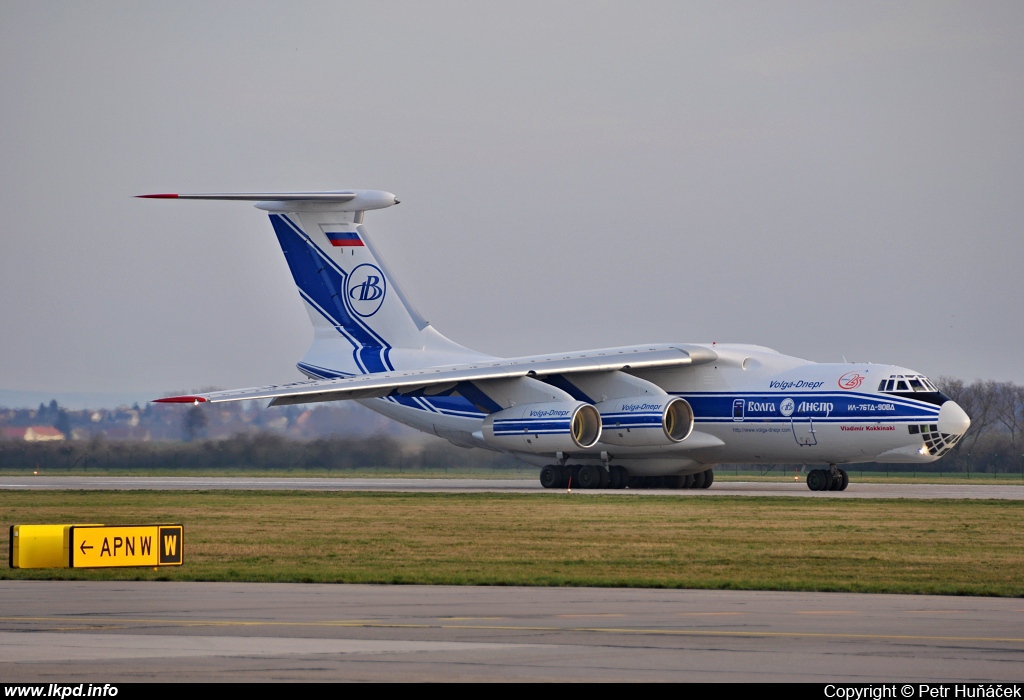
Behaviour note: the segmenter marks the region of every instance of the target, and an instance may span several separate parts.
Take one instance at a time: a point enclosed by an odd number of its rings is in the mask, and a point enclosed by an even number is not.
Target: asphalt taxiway
[[[134,582],[4,581],[0,583],[0,675],[6,682],[249,681],[349,680],[450,681],[667,681],[948,682],[1019,681],[1024,663],[1024,603],[1017,599],[814,593],[627,589]]]
[[[0,490],[267,490],[433,492],[459,493],[482,492],[510,493],[553,492],[542,488],[537,479],[334,478],[214,477],[0,476]],[[574,490],[575,493],[694,497],[735,496],[769,496],[825,498],[996,499],[1005,500],[1024,500],[1024,485],[988,484],[878,484],[852,482],[845,492],[811,492],[803,482],[757,482],[717,481],[708,489],[671,490],[667,489]]]

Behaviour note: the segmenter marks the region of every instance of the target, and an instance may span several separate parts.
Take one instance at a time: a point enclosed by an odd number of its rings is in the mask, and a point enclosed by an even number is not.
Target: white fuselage
[[[870,364],[821,364],[781,354],[759,346],[716,344],[704,346],[718,354],[718,361],[698,366],[630,373],[690,402],[694,415],[694,430],[686,439],[676,445],[657,447],[626,447],[603,443],[565,455],[574,462],[613,460],[636,475],[684,474],[701,471],[718,462],[832,464],[881,461],[885,462],[928,463],[940,458],[951,436],[959,437],[965,429],[959,408],[943,410],[943,403],[954,404],[929,392],[881,392],[878,385],[893,376],[921,376],[902,367]],[[466,446],[489,447],[478,437],[485,414],[458,397],[392,397],[362,401],[369,408],[418,429]],[[513,452],[520,459],[538,465],[553,462],[553,456]],[[925,438],[946,433],[946,442],[928,447]],[[617,429],[615,425],[605,424],[604,434]]]

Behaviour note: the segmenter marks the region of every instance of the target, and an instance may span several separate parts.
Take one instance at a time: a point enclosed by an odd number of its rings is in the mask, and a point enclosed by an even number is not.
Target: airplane
[[[714,467],[719,463],[809,464],[805,483],[813,491],[843,491],[850,480],[842,465],[870,462],[921,464],[937,461],[957,443],[971,424],[967,414],[920,372],[892,365],[864,363],[816,363],[755,345],[723,343],[659,343],[508,358],[495,357],[466,348],[442,335],[418,313],[375,248],[363,222],[365,212],[399,204],[393,193],[355,189],[324,192],[139,195],[147,199],[250,201],[267,213],[314,329],[312,343],[297,367],[308,380],[286,384],[159,398],[156,402],[198,404],[269,399],[269,407],[352,399],[381,414],[460,446],[502,451],[540,468],[539,479],[544,488],[709,488],[714,481]]]

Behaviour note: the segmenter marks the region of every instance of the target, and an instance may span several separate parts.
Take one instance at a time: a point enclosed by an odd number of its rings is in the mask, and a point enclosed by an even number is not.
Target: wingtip
[[[195,403],[195,404],[208,402],[206,398],[199,396],[176,396],[174,397],[166,397],[152,400],[153,403]]]
[[[179,197],[179,195],[175,193],[159,193],[155,194],[136,195],[135,198],[142,198],[165,199],[175,199]]]

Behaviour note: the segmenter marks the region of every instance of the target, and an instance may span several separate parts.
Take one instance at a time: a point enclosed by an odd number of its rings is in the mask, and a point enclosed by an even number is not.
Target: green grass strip
[[[4,531],[13,523],[103,522],[108,523],[182,522],[185,526],[185,565],[179,568],[96,570],[12,570],[0,564],[0,579],[175,580],[507,585],[606,586],[831,591],[1024,596],[1024,501],[866,500],[719,497],[713,498],[545,493],[533,494],[433,494],[209,491],[203,492],[47,492],[0,492]],[[2,561],[7,562],[7,536],[0,546]]]

